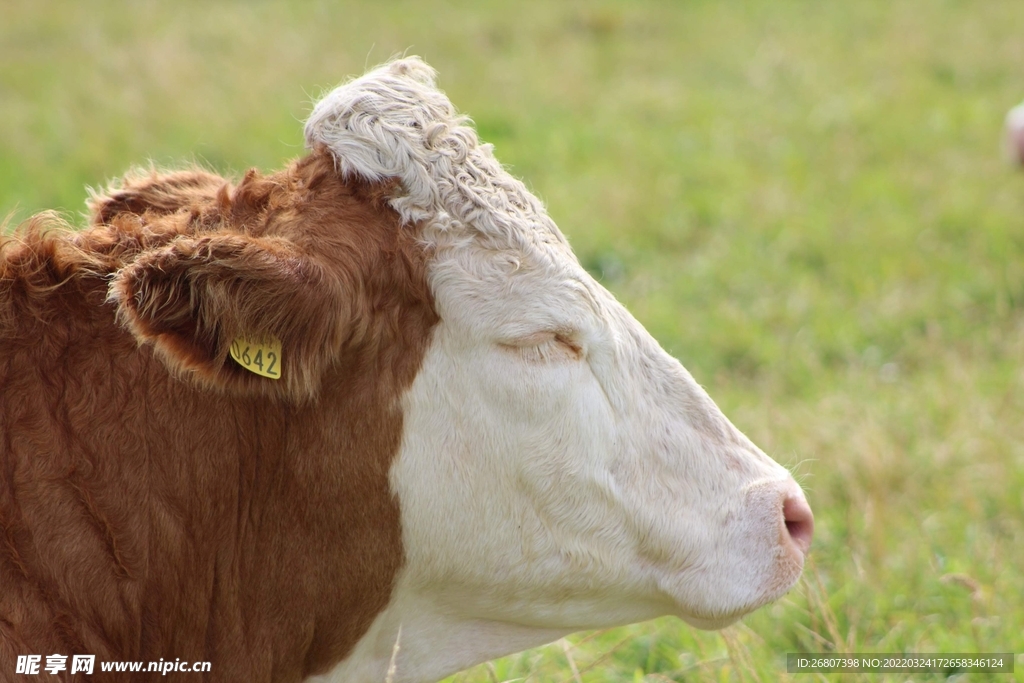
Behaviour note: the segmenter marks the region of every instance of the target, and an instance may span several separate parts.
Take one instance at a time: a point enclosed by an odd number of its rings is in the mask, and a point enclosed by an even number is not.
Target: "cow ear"
[[[127,214],[141,217],[147,214],[153,217],[187,211],[195,215],[216,206],[218,197],[227,197],[230,186],[229,182],[221,176],[199,170],[190,170],[164,173],[152,170],[130,172],[124,178],[101,191],[92,191],[87,203],[91,225],[103,225],[111,223],[120,215]]]
[[[344,321],[347,314],[340,283],[327,276],[323,268],[285,239],[220,233],[208,235],[180,236],[164,246],[143,252],[131,263],[117,272],[110,286],[110,298],[117,306],[120,318],[141,343],[153,343],[156,353],[172,372],[192,377],[201,384],[239,392],[285,395],[299,400],[313,396],[318,391],[321,377],[343,343]],[[278,363],[265,377],[254,373],[230,356],[230,348],[237,339],[253,342],[253,357],[263,341],[268,346],[280,340],[279,358],[261,358],[262,363]]]

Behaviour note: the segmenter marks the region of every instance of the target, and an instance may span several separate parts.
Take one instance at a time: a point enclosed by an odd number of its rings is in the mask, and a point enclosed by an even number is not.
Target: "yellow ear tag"
[[[268,343],[258,343],[243,337],[235,338],[230,347],[230,355],[242,367],[258,375],[273,379],[280,379],[282,372],[282,364],[281,341],[273,336],[267,336]]]

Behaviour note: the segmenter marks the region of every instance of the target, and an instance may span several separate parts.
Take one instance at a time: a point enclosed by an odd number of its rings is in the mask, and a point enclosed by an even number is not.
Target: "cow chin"
[[[685,599],[679,602],[675,615],[690,625],[703,630],[717,630],[728,626],[760,608],[777,600],[787,593],[798,580],[802,569],[802,562],[786,561],[781,563],[770,572],[757,591],[733,591],[709,588],[713,600],[703,600],[695,607],[693,601]],[[717,583],[722,579],[718,578],[707,583]],[[728,577],[734,581],[740,577]]]
[[[760,568],[751,572],[736,571],[723,574],[709,571],[698,584],[705,584],[699,597],[694,597],[693,577],[687,577],[689,590],[673,591],[677,596],[674,615],[694,627],[704,630],[717,630],[728,626],[765,605],[774,602],[786,594],[798,580],[803,566],[802,560],[787,558],[778,562],[766,572]],[[746,581],[752,581],[757,586],[756,573],[761,575],[760,585],[754,590],[736,590]]]

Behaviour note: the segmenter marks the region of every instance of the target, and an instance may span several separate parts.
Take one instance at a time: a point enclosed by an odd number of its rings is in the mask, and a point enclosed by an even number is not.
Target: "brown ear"
[[[139,341],[154,344],[157,353],[173,372],[191,375],[204,385],[238,391],[285,395],[299,400],[316,394],[323,373],[343,343],[345,323],[349,315],[340,283],[286,239],[222,233],[197,236],[183,235],[161,247],[147,251],[116,273],[110,288],[110,299],[117,304],[119,315]],[[242,336],[252,339],[276,337],[282,342],[281,377],[276,380],[254,375],[228,356],[232,341]]]
[[[197,216],[205,207],[210,207],[219,196],[227,196],[229,183],[226,179],[214,174],[198,170],[192,170],[163,173],[151,170],[147,172],[131,172],[118,183],[113,184],[104,191],[93,191],[87,202],[91,225],[102,225],[111,223],[118,215],[127,213],[140,217],[148,213],[153,217],[187,211]]]

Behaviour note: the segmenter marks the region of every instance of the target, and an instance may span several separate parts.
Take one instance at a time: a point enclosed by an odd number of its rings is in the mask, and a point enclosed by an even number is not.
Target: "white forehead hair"
[[[523,183],[508,173],[494,157],[491,144],[481,144],[469,118],[458,113],[446,95],[435,86],[436,71],[416,56],[389,62],[331,91],[317,103],[304,128],[308,148],[324,145],[332,151],[340,171],[372,180],[394,177],[400,179],[404,192],[389,202],[405,222],[424,222],[426,227],[456,234],[468,229],[489,242],[519,246],[543,244],[565,248],[568,244],[537,198],[527,190]]]

